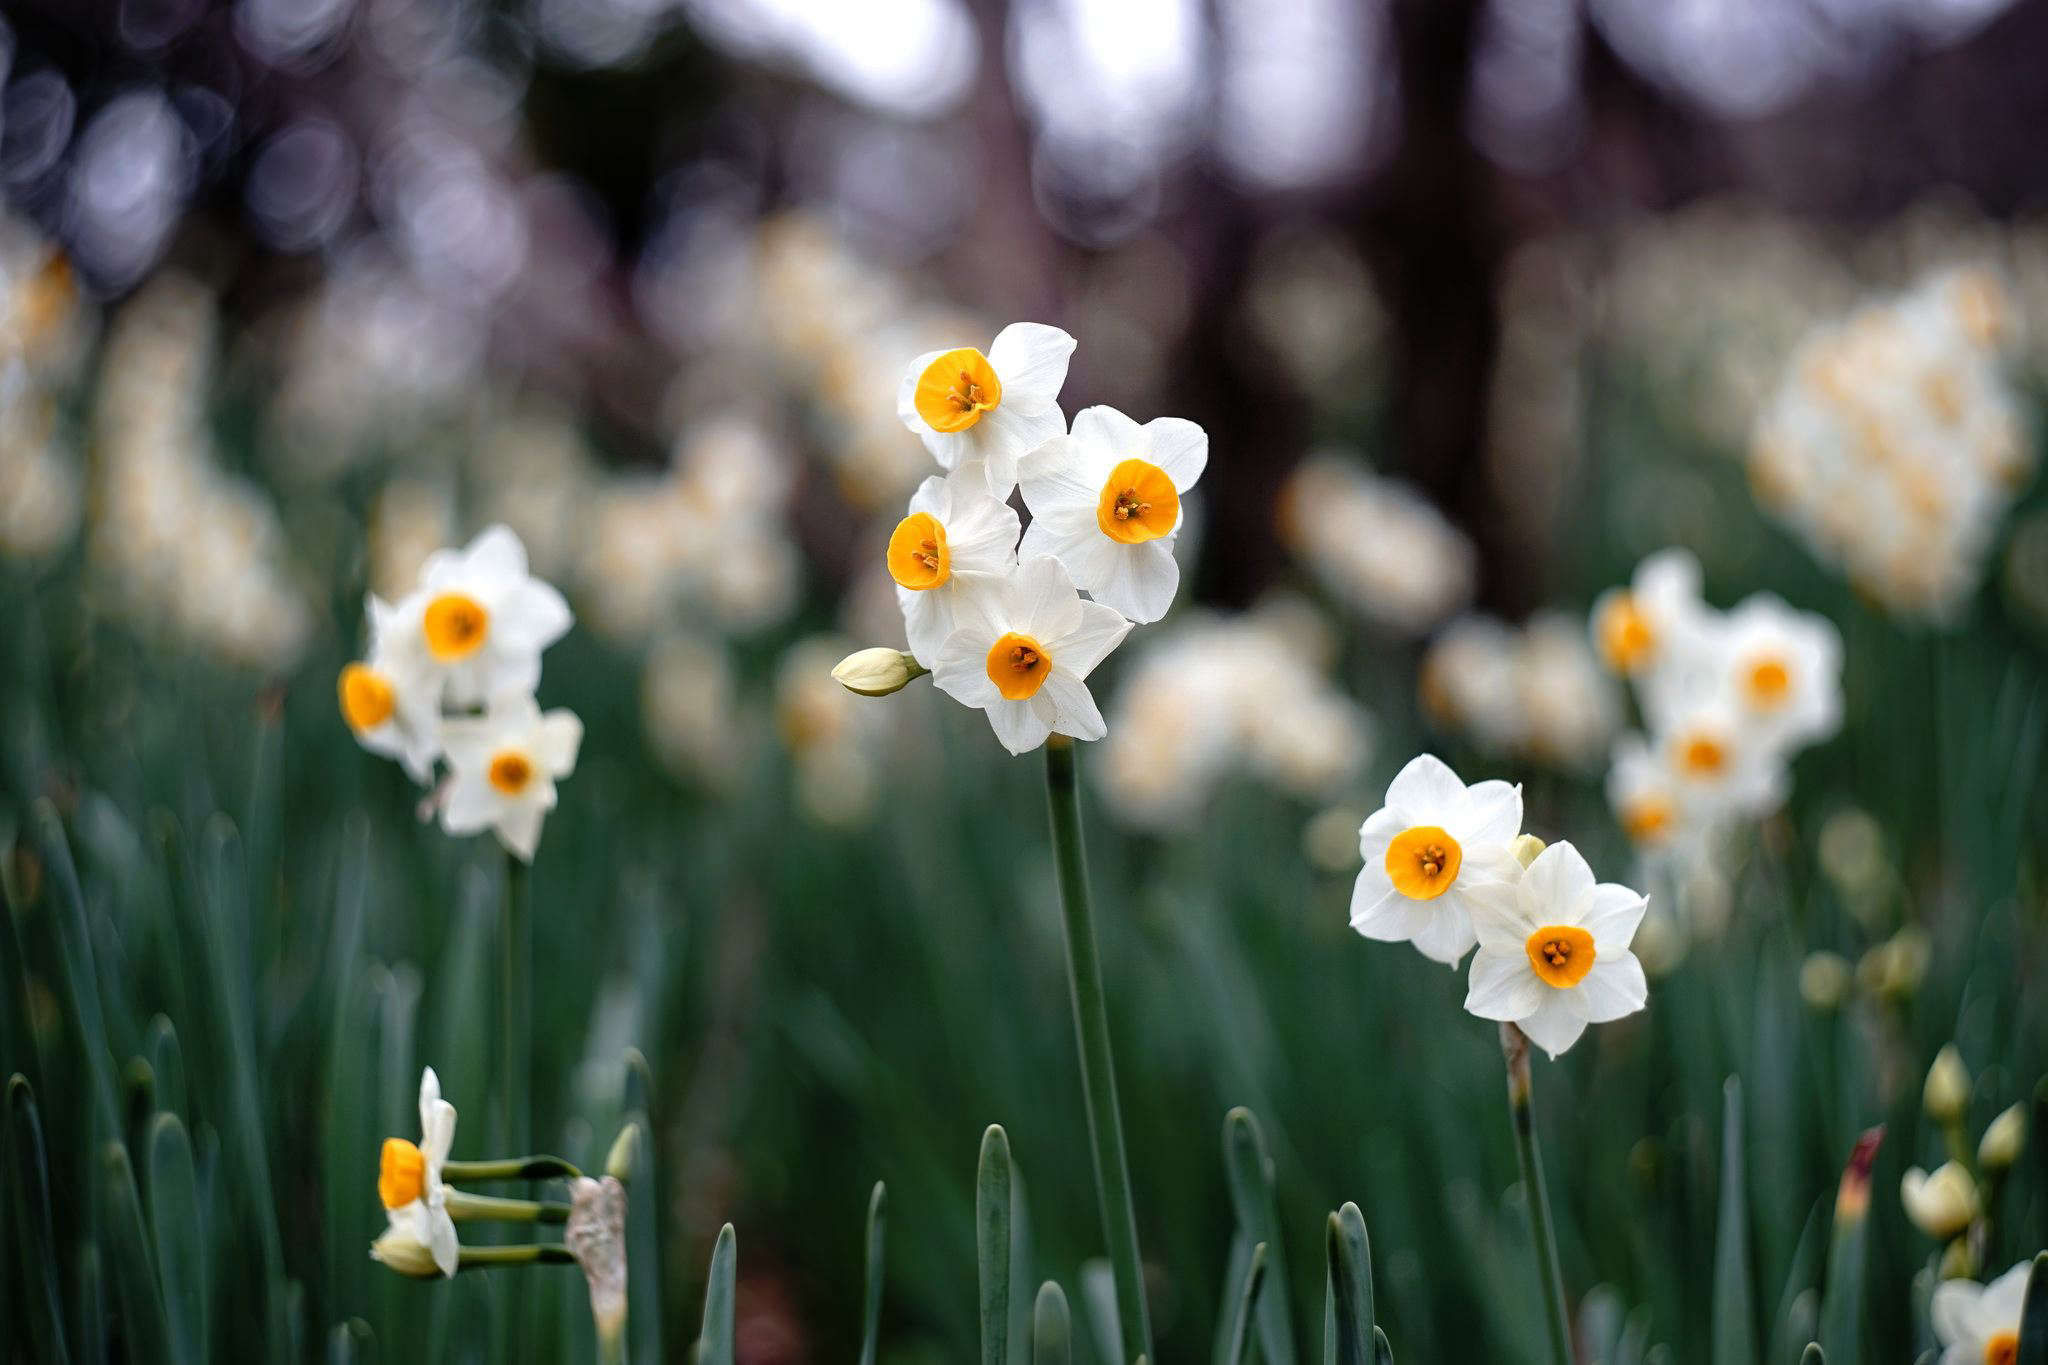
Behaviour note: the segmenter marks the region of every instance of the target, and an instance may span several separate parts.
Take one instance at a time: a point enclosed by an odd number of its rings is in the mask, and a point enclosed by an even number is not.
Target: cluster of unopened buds
[[[543,651],[569,630],[574,618],[559,591],[529,574],[525,549],[511,529],[493,525],[462,550],[443,549],[427,557],[416,588],[393,605],[372,594],[366,599],[371,641],[366,659],[346,665],[337,682],[342,716],[365,749],[397,760],[415,782],[432,784],[437,762],[448,770],[423,809],[437,813],[446,832],[460,836],[492,828],[506,850],[531,862],[546,813],[556,805],[556,783],[573,772],[582,736],[582,722],[568,709],[541,711],[535,698]]]
[[[1107,406],[1084,409],[1069,426],[1057,402],[1075,341],[1059,328],[1016,322],[999,333],[985,354],[971,346],[928,353],[912,362],[899,390],[898,415],[947,472],[924,480],[888,541],[885,558],[904,616],[908,650],[870,649],[848,657],[833,673],[846,687],[867,695],[884,695],[927,673],[955,700],[985,711],[1000,741],[1016,755],[1037,748],[1052,734],[1100,740],[1107,727],[1085,680],[1136,623],[1156,622],[1170,609],[1180,581],[1173,546],[1183,518],[1182,501],[1207,465],[1207,437],[1196,423],[1167,416],[1142,424]],[[1027,530],[1008,500],[1018,488],[1033,518]]]

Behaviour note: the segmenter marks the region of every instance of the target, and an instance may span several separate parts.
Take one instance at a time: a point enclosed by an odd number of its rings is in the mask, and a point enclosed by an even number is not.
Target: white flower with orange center
[[[898,413],[906,428],[917,434],[940,465],[951,471],[972,460],[981,460],[989,492],[1004,500],[1015,485],[1019,458],[1042,443],[1065,432],[1065,420],[1057,401],[1075,345],[1074,338],[1057,328],[1037,323],[1012,323],[997,335],[986,354],[970,346],[926,353],[912,362],[899,390]]]
[[[583,732],[581,720],[564,708],[542,714],[530,693],[504,693],[493,698],[482,717],[451,719],[444,724],[443,741],[450,772],[441,811],[443,829],[456,836],[493,828],[503,846],[522,860],[531,862],[546,813],[557,804],[556,782],[573,772]]]
[[[957,606],[967,595],[991,592],[1016,565],[1020,520],[1015,511],[989,493],[982,461],[969,460],[949,475],[926,478],[910,500],[908,512],[890,536],[886,561],[904,614],[911,655],[929,669],[956,623]]]
[[[1938,1365],[2014,1365],[2018,1358],[2020,1320],[2032,1267],[2031,1260],[2024,1260],[1987,1285],[1963,1279],[1947,1279],[1936,1287],[1929,1305],[1931,1324],[1944,1349]]]
[[[1608,800],[1619,824],[1634,844],[1646,853],[1672,850],[1691,830],[1686,821],[1678,787],[1669,769],[1640,735],[1628,734],[1616,741],[1606,784]]]
[[[1707,823],[1726,816],[1763,817],[1783,804],[1790,780],[1780,754],[1764,734],[1724,697],[1679,709],[1660,723],[1652,742],[1687,814]]]
[[[1629,947],[1648,906],[1645,897],[1622,885],[1596,882],[1588,864],[1571,844],[1561,841],[1544,848],[1516,881],[1484,884],[1473,889],[1473,924],[1478,938],[1465,1008],[1480,1018],[1512,1023],[1554,1058],[1570,1048],[1589,1023],[1609,1022],[1642,1009],[1648,997],[1644,968]]]
[[[568,631],[574,617],[558,590],[529,574],[525,549],[515,533],[500,524],[488,528],[462,550],[444,549],[429,556],[422,569],[420,588],[398,605],[394,633],[406,637],[393,645],[420,659],[431,676],[446,680],[447,698],[458,706],[473,705],[499,692],[530,691],[539,683],[541,652]]]
[[[1725,670],[1725,686],[1737,707],[1771,743],[1801,745],[1828,738],[1840,727],[1842,707],[1841,683],[1842,645],[1839,630],[1825,617],[1796,610],[1774,595],[1759,592],[1731,610],[1718,634]]]
[[[424,1247],[441,1274],[452,1276],[458,1268],[459,1244],[453,1220],[446,1208],[447,1191],[440,1174],[451,1149],[457,1118],[455,1107],[441,1098],[437,1075],[430,1066],[423,1071],[419,1097],[421,1139],[418,1144],[398,1137],[386,1138],[381,1154],[377,1191],[387,1212],[389,1230],[373,1247],[373,1257],[383,1248],[395,1259],[394,1268],[414,1274],[417,1260],[410,1248]]]
[[[1612,671],[1635,679],[1647,676],[1681,655],[1702,614],[1700,566],[1690,551],[1673,548],[1651,555],[1639,564],[1628,587],[1610,589],[1596,598],[1592,611],[1592,635],[1597,654]]]
[[[373,594],[367,599],[371,643],[368,660],[346,664],[338,678],[337,689],[342,716],[359,743],[370,752],[398,760],[414,782],[429,782],[434,762],[440,751],[438,693],[423,676],[416,659],[408,659],[405,650],[392,648],[397,610]]]
[[[1382,941],[1409,941],[1428,958],[1454,967],[1474,943],[1471,893],[1479,885],[1513,879],[1521,871],[1510,849],[1521,828],[1521,788],[1498,780],[1466,786],[1448,766],[1427,753],[1408,763],[1388,786],[1384,806],[1366,819],[1359,832],[1363,866],[1355,882],[1349,924],[1363,936]]]
[[[1018,469],[1022,491],[1033,518],[1021,541],[1020,557],[1051,555],[1061,560],[1077,585],[1137,624],[1159,620],[1170,607],[1180,579],[1172,544],[1182,522],[1182,500],[1206,467],[1208,441],[1201,427],[1182,418],[1159,418],[1142,425],[1115,409],[1098,405],[1077,413],[1071,434],[1048,441],[1027,455]]]
[[[932,675],[936,686],[967,706],[985,710],[999,739],[1013,755],[1039,747],[1052,732],[1087,740],[1103,738],[1107,727],[1084,680],[1130,630],[1130,623],[1109,607],[1081,599],[1066,570],[1056,558],[1028,558],[992,592],[963,599],[958,606],[958,626],[939,651]]]

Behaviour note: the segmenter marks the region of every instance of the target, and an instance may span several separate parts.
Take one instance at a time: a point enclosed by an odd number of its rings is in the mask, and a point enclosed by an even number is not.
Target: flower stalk
[[[501,942],[500,1043],[503,1053],[502,1101],[504,1105],[505,1141],[515,1152],[530,1147],[531,965],[530,893],[527,864],[514,854],[506,852],[500,932]]]
[[[569,1217],[570,1205],[557,1201],[539,1201],[479,1195],[451,1189],[447,1193],[445,1205],[450,1217],[457,1222],[474,1221],[520,1223],[565,1223]]]
[[[1072,739],[1056,734],[1045,743],[1048,806],[1064,926],[1070,989],[1100,1208],[1113,1274],[1126,1359],[1153,1358],[1129,1171],[1124,1142],[1109,1029],[1089,893],[1079,803],[1075,747]]]
[[[1533,1121],[1529,1041],[1515,1023],[1501,1023],[1500,1036],[1507,1076],[1508,1098],[1532,1239],[1546,1309],[1545,1317],[1553,1365],[1572,1365],[1571,1337],[1562,1276]]]

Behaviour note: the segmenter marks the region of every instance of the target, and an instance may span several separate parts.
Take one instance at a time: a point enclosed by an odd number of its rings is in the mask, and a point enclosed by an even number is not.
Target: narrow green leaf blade
[[[2029,1275],[2021,1312],[2020,1331],[2016,1365],[2048,1365],[2048,1251],[2036,1255]]]
[[[1373,1330],[1374,1340],[1374,1356],[1376,1365],[1393,1365],[1394,1357],[1389,1340],[1381,1329],[1375,1326]]]
[[[1265,1273],[1271,1288],[1260,1300],[1257,1322],[1260,1348],[1268,1365],[1295,1365],[1296,1355],[1289,1315],[1289,1300],[1277,1209],[1274,1167],[1256,1117],[1247,1108],[1237,1107],[1226,1115],[1224,1134],[1225,1160],[1233,1207],[1241,1229],[1254,1243],[1263,1242],[1268,1246]]]
[[[149,1239],[126,1148],[116,1141],[102,1145],[100,1169],[100,1232],[112,1262],[112,1275],[122,1326],[121,1336],[131,1360],[138,1362],[162,1362],[173,1358],[163,1304],[149,1246]]]
[[[1801,1365],[1826,1365],[1827,1357],[1822,1347],[1816,1342],[1811,1342],[1805,1347],[1801,1357]]]
[[[1374,1318],[1369,1241],[1362,1214],[1355,1203],[1348,1202],[1339,1210],[1329,1215],[1326,1227],[1326,1257],[1335,1321],[1335,1365],[1369,1365]]]
[[[991,1125],[984,1133],[978,1162],[976,1204],[977,1248],[982,1365],[1006,1365],[1010,1311],[1011,1193],[1012,1176],[1010,1152],[1005,1131],[998,1125]]]
[[[1057,1283],[1048,1280],[1040,1287],[1034,1303],[1032,1327],[1033,1365],[1072,1365],[1072,1335],[1071,1316],[1065,1295]]]
[[[1242,1365],[1246,1361],[1257,1303],[1266,1274],[1269,1247],[1264,1243],[1258,1243],[1253,1248],[1239,1295],[1230,1307],[1232,1325],[1225,1365]]]
[[[1821,1315],[1820,1342],[1835,1365],[1863,1365],[1861,1357],[1865,1294],[1869,1192],[1871,1169],[1885,1131],[1881,1125],[1865,1132],[1856,1143],[1838,1188]]]
[[[736,1285],[736,1237],[732,1224],[722,1226],[713,1252],[705,1295],[703,1320],[696,1355],[699,1365],[734,1365],[734,1320]]]
[[[1712,1365],[1757,1365],[1755,1310],[1751,1283],[1743,1143],[1744,1139],[1742,1091],[1739,1079],[1731,1075],[1724,1084],[1723,1162],[1712,1302]]]
[[[210,1359],[208,1336],[208,1263],[195,1168],[189,1140],[181,1121],[173,1114],[158,1114],[151,1125],[147,1149],[149,1202],[155,1250],[172,1342],[179,1361],[199,1365]]]
[[[38,1358],[60,1363],[70,1360],[62,1325],[62,1300],[58,1280],[56,1243],[50,1204],[46,1154],[39,1113],[29,1081],[17,1072],[7,1085],[7,1139],[8,1221],[13,1224],[25,1300],[18,1308]]]
[[[865,1244],[865,1284],[860,1365],[875,1365],[885,1265],[886,1187],[879,1180],[873,1187],[867,1213]]]

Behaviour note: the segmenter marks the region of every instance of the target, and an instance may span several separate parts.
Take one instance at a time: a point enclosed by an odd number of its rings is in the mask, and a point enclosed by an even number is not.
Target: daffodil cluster
[[[985,711],[1000,741],[1014,754],[1035,749],[1052,734],[1099,740],[1107,727],[1084,680],[1136,623],[1156,621],[1170,608],[1180,580],[1173,547],[1182,523],[1182,501],[1207,465],[1207,439],[1199,425],[1170,416],[1142,424],[1107,406],[1084,409],[1069,426],[1057,402],[1075,341],[1059,328],[1018,322],[1003,329],[985,352],[970,346],[930,352],[913,361],[899,386],[898,415],[946,471],[921,483],[886,546],[886,561],[904,616],[910,658],[956,701]],[[1026,530],[1007,502],[1018,488],[1033,519]],[[860,682],[856,691],[894,690]],[[902,669],[897,686],[915,674]]]
[[[1750,445],[1749,470],[1758,501],[1797,531],[1818,559],[1838,566],[1862,591],[1894,610],[1941,619],[1951,616],[1976,586],[1998,522],[2031,475],[2034,456],[2006,370],[2018,339],[2014,307],[2002,282],[1991,271],[1972,268],[1937,273],[1901,298],[1866,305],[1843,322],[1820,328],[1800,345],[1775,396],[1759,417]]]
[[[1452,621],[1432,639],[1420,665],[1419,686],[1421,707],[1437,729],[1469,738],[1484,751],[1573,770],[1595,768],[1606,759],[1621,722],[1622,702],[1616,685],[1592,651],[1577,618],[1545,610],[1519,628],[1482,614],[1467,614]]]
[[[1973,1150],[1965,1124],[1973,1082],[1959,1050],[1952,1043],[1940,1049],[1924,1080],[1922,1096],[1924,1114],[1938,1127],[1949,1159],[1930,1172],[1918,1166],[1910,1167],[1901,1178],[1901,1204],[1916,1229],[1944,1247],[1940,1266],[1946,1279],[1976,1274],[1990,1235],[1990,1225],[2005,1178],[2027,1148],[2028,1120],[2025,1103],[2011,1104],[1986,1125]]]
[[[557,803],[556,782],[573,772],[582,735],[581,721],[565,708],[542,713],[535,699],[543,651],[567,631],[574,618],[558,590],[529,574],[525,549],[514,532],[494,525],[461,550],[441,550],[428,557],[415,588],[393,604],[369,594],[370,647],[366,659],[345,666],[337,683],[342,717],[365,749],[397,760],[417,783],[431,782],[437,761],[449,770],[432,799],[447,833],[461,835],[492,829],[508,852],[531,862],[546,812]]]
[[[1455,968],[1474,949],[1465,1008],[1479,1018],[1514,1024],[1553,1058],[1568,1049],[1591,1023],[1609,1022],[1643,1009],[1647,1000],[1647,978],[1630,945],[1647,909],[1647,898],[1620,884],[1598,882],[1584,857],[1567,841],[1544,846],[1522,832],[1521,788],[1498,780],[1466,785],[1437,757],[1423,754],[1406,765],[1387,788],[1384,805],[1367,818],[1360,830],[1361,869],[1349,909],[1352,928],[1369,939],[1409,942],[1427,958]]]
[[[1590,616],[1593,645],[1606,665],[1630,683],[1647,730],[1617,740],[1607,783],[1610,802],[1629,837],[1647,854],[1697,854],[1704,839],[1735,821],[1760,818],[1778,809],[1789,789],[1788,761],[1800,748],[1830,738],[1840,726],[1842,645],[1838,629],[1824,617],[1792,608],[1772,593],[1756,593],[1725,613],[1703,602],[1699,563],[1684,550],[1668,549],[1639,564],[1629,585],[1611,589],[1596,599]]]

